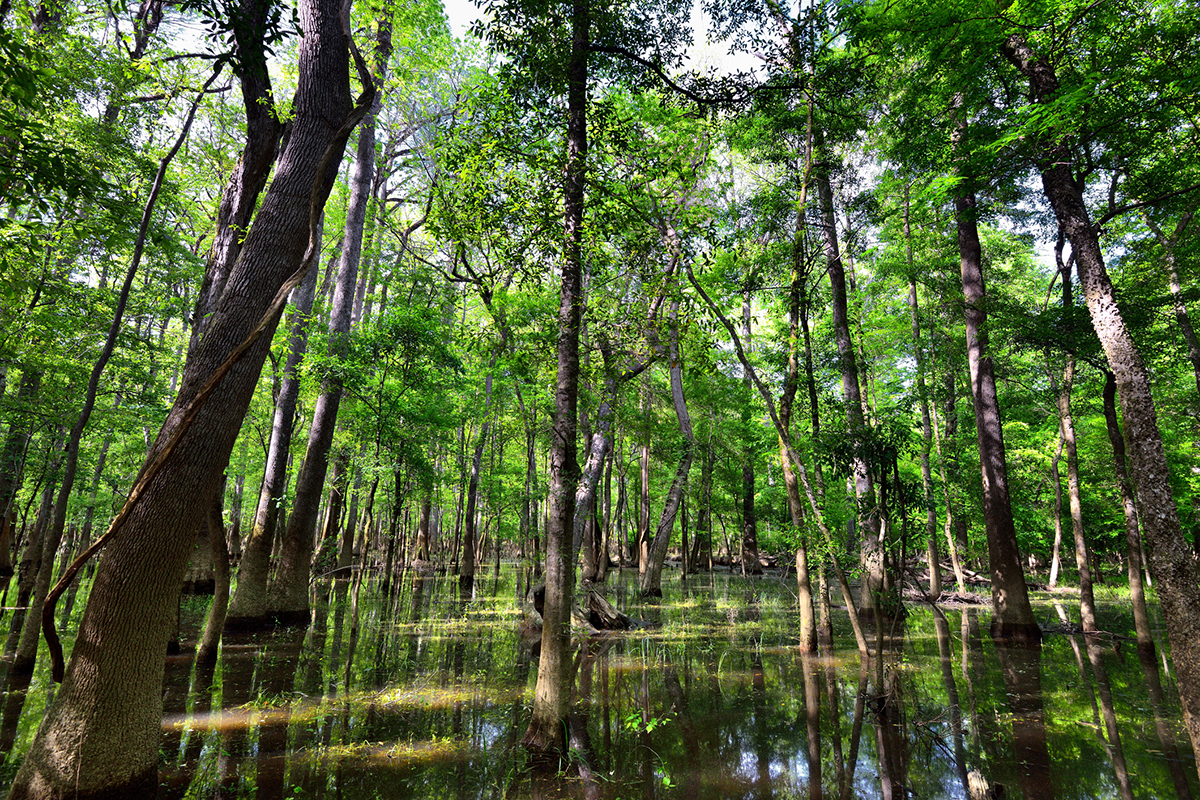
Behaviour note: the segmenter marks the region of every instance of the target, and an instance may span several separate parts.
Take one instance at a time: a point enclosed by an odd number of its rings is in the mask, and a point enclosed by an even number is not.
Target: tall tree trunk
[[[926,376],[927,365],[921,339],[917,287],[913,257],[910,221],[909,189],[906,185],[904,201],[904,231],[909,279],[909,304],[913,344],[916,364],[916,380],[922,420],[921,466],[922,480],[922,501],[926,514],[926,529],[927,559],[929,571],[929,596],[934,602],[940,598],[942,591],[942,581],[937,540],[937,524],[930,455],[933,436]]]
[[[1145,652],[1153,655],[1155,648],[1145,596],[1142,573],[1143,567],[1141,538],[1139,530],[1138,515],[1133,490],[1129,480],[1125,445],[1116,411],[1116,398],[1117,386],[1114,374],[1109,370],[1105,370],[1105,384],[1103,392],[1103,406],[1109,440],[1113,450],[1115,473],[1122,501],[1125,523],[1128,580],[1139,652]]]
[[[1200,751],[1200,576],[1184,536],[1170,487],[1168,469],[1147,369],[1123,319],[1104,262],[1096,232],[1083,201],[1082,188],[1071,173],[1073,158],[1065,141],[1042,141],[1039,161],[1044,193],[1071,245],[1080,282],[1095,329],[1115,377],[1125,425],[1129,462],[1150,566],[1163,610],[1187,728],[1195,750]],[[1003,52],[1029,81],[1034,102],[1042,105],[1052,100],[1060,87],[1052,66],[1031,49],[1022,36],[1013,34],[1004,41]]]
[[[342,394],[342,380],[337,370],[325,378],[315,407],[303,466],[297,477],[294,504],[284,536],[279,567],[269,598],[270,612],[279,624],[306,624],[310,618],[308,589],[317,516]],[[375,172],[375,115],[379,109],[377,90],[374,104],[360,127],[344,230],[344,236],[329,320],[329,354],[340,359],[346,355],[359,265],[361,258],[365,220]],[[374,86],[378,89],[383,83],[391,47],[390,23],[386,11],[379,15]]]
[[[230,582],[229,565],[229,554],[226,542],[221,498],[224,492],[219,488],[210,505],[206,522],[208,536],[214,567],[214,593],[196,653],[196,663],[215,663],[217,657],[228,608]]]
[[[272,12],[271,5],[261,0],[238,0],[237,24],[232,26],[235,48],[239,62],[243,104],[246,117],[246,137],[241,156],[230,177],[218,209],[216,230],[193,313],[188,353],[189,361],[208,328],[240,253],[261,193],[275,164],[284,127],[275,105],[267,61],[268,48],[264,41]]]
[[[787,452],[786,437],[778,437],[781,468],[783,475],[790,517],[797,542],[795,560],[799,614],[799,649],[805,653],[816,652],[818,646],[815,614],[810,577],[804,515],[798,478]],[[804,215],[806,210],[807,169],[797,208],[797,223],[792,245],[792,268],[788,299],[789,330],[788,343],[788,368],[783,392],[778,403],[779,423],[789,433],[795,399],[799,386],[799,358],[802,296],[806,291],[805,282],[807,268],[804,257],[805,231]],[[806,157],[806,167],[811,166],[811,157]],[[707,450],[705,456],[705,468],[709,457]],[[812,155],[809,147],[806,156]],[[811,105],[809,115],[811,124]]]
[[[639,575],[644,574],[647,567],[650,536],[650,441],[651,437],[650,422],[650,394],[648,378],[642,388],[642,409],[645,422],[640,449],[639,471],[638,524],[636,540],[636,555]]]
[[[1200,342],[1192,324],[1189,312],[1183,298],[1183,292],[1177,266],[1177,247],[1179,239],[1194,219],[1198,207],[1194,202],[1181,216],[1171,234],[1166,234],[1147,212],[1143,211],[1143,217],[1163,249],[1163,261],[1166,269],[1169,291],[1172,298],[1175,316],[1184,340],[1188,360],[1192,366],[1198,393],[1196,402],[1200,404]]]
[[[562,261],[554,419],[551,440],[546,538],[546,583],[541,650],[531,723],[522,739],[522,746],[538,757],[564,754],[566,745],[566,722],[572,694],[572,669],[570,619],[574,585],[574,569],[572,547],[576,490],[579,478],[576,445],[580,328],[584,299],[582,295],[582,250],[587,150],[587,101],[590,0],[572,0],[572,40],[568,68],[568,99],[567,163],[564,184],[564,256]]]
[[[687,480],[693,458],[694,433],[683,390],[678,313],[680,302],[677,296],[672,300],[668,320],[670,328],[669,359],[672,399],[682,438],[680,460],[664,503],[664,508],[650,546],[646,571],[640,575],[639,586],[642,597],[661,597],[661,574],[682,498],[687,486]]]
[[[462,547],[462,559],[459,566],[459,576],[460,590],[464,596],[470,596],[473,588],[476,565],[475,553],[477,536],[476,527],[476,514],[482,457],[490,430],[492,407],[493,374],[499,352],[493,352],[485,379],[485,391],[479,431],[473,450],[467,490]],[[505,345],[504,338],[497,346],[497,351]]]
[[[195,359],[186,370],[181,390],[148,459],[147,469],[157,469],[154,479],[111,538],[97,573],[63,682],[51,703],[10,791],[10,799],[143,796],[156,792],[158,747],[161,736],[163,657],[172,628],[179,586],[199,524],[217,488],[270,346],[270,335],[259,336],[201,405],[161,466],[152,466],[184,423],[184,413],[206,382],[259,324],[281,286],[303,261],[312,216],[321,208],[337,171],[324,158],[327,151],[336,158],[345,142],[336,126],[352,122],[347,57],[338,4],[329,0],[302,0],[299,13],[305,34],[300,47],[293,130],[277,171]],[[278,320],[276,311],[266,328]]]
[[[828,154],[825,147],[823,131],[817,129],[814,133],[816,151],[819,155],[816,164],[816,179],[826,262],[832,294],[832,319],[838,355],[849,435],[852,441],[861,441],[866,433],[856,354],[850,333],[846,278],[838,243]],[[865,571],[862,598],[862,607],[874,609],[880,607],[884,585],[884,554],[880,523],[875,510],[874,490],[868,465],[857,447],[850,461],[856,507],[856,534],[861,537],[862,561]]]
[[[1060,425],[1056,452],[1051,461],[1051,479],[1054,486],[1054,527],[1055,531],[1048,586],[1052,589],[1057,586],[1057,581],[1061,567],[1061,549],[1063,529],[1062,522],[1062,489],[1059,465],[1065,444]]]
[[[238,578],[229,606],[226,625],[229,630],[249,630],[263,626],[267,622],[268,605],[267,586],[271,555],[275,545],[277,523],[288,480],[287,468],[301,382],[298,370],[307,349],[307,333],[318,277],[318,264],[314,263],[301,284],[294,290],[288,350],[275,407],[263,478],[251,530],[244,543],[239,565]]]
[[[0,511],[3,515],[0,519],[0,579],[12,576],[13,536],[16,521],[17,503],[16,499],[21,486],[26,454],[33,427],[32,404],[39,392],[42,374],[39,370],[22,369],[22,378],[15,397],[15,402],[9,414],[9,432],[0,455]]]
[[[986,295],[982,266],[982,255],[977,228],[975,193],[968,185],[962,183],[955,198],[960,265],[965,304],[966,333],[973,402],[981,467],[985,526],[992,584],[993,615],[992,634],[994,639],[1040,642],[1040,629],[1033,614],[1020,562],[1008,488],[1006,459],[1001,420],[986,324]],[[957,158],[962,160],[966,125],[960,121],[952,137]]]
[[[742,518],[741,557],[742,574],[758,575],[763,572],[759,561],[755,504],[755,483],[753,446],[752,441],[751,404],[752,390],[748,373],[743,378],[743,394],[741,416],[743,442],[742,453],[742,473],[741,502]],[[744,347],[752,350],[751,327],[751,276],[747,276],[743,292],[742,317],[742,332]]]
[[[1061,434],[1067,458],[1068,474],[1068,500],[1071,519],[1076,563],[1079,577],[1081,620],[1084,633],[1096,632],[1096,614],[1090,567],[1090,561],[1083,522],[1077,450],[1074,424],[1070,406],[1071,391],[1074,378],[1074,356],[1068,356],[1062,384],[1057,387],[1057,402]],[[1051,374],[1051,387],[1054,391],[1056,381]]]

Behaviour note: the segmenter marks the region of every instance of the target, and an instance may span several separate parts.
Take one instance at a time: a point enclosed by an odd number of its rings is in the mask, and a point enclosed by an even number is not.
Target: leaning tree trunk
[[[246,139],[241,156],[231,175],[218,209],[216,229],[203,280],[195,305],[187,358],[192,357],[211,320],[239,255],[261,193],[275,164],[284,127],[281,117],[273,101],[273,93],[267,62],[267,47],[264,40],[272,9],[271,4],[257,0],[239,0],[238,18],[240,23],[232,27],[236,50],[241,67],[240,74],[243,104],[246,116]]]
[[[1092,321],[1116,381],[1126,432],[1130,472],[1134,484],[1149,563],[1163,610],[1187,728],[1195,750],[1200,753],[1200,576],[1183,533],[1170,486],[1170,475],[1153,399],[1149,374],[1122,316],[1092,222],[1085,206],[1080,185],[1073,179],[1071,151],[1063,141],[1043,142],[1039,159],[1044,193],[1072,246],[1077,271]],[[1052,66],[1032,50],[1021,35],[1011,35],[1003,44],[1004,53],[1029,81],[1035,103],[1051,103],[1060,86]]]
[[[97,572],[63,682],[48,709],[10,790],[10,798],[92,798],[155,795],[161,727],[164,656],[174,620],[180,582],[200,523],[218,487],[270,346],[271,335],[259,335],[197,410],[186,430],[183,414],[209,378],[253,332],[269,309],[268,330],[278,321],[272,297],[302,263],[309,240],[310,218],[324,203],[336,174],[336,157],[346,141],[337,126],[352,122],[346,45],[340,22],[340,3],[329,0],[301,0],[300,13],[304,36],[300,46],[293,128],[273,182],[263,202],[207,332],[185,374],[181,391],[149,455],[146,469],[158,469],[152,481],[115,530]],[[174,435],[183,430],[163,464],[153,467]],[[335,157],[322,163],[327,151]]]
[[[965,301],[966,336],[982,478],[985,531],[987,536],[994,616],[992,626],[992,638],[1040,642],[1041,633],[1029,601],[1027,588],[1020,563],[1008,486],[1006,460],[1000,412],[986,326],[986,295],[982,266],[982,255],[976,220],[976,203],[974,190],[959,188],[955,203],[961,275]],[[966,125],[960,122],[952,137],[957,159],[961,158]]]
[[[572,694],[572,667],[570,623],[574,584],[572,545],[576,489],[579,477],[576,447],[579,364],[579,341],[583,303],[582,278],[582,252],[587,146],[586,118],[590,21],[590,0],[572,0],[572,39],[568,70],[568,107],[567,162],[564,184],[564,255],[562,263],[554,421],[551,439],[546,528],[546,588],[540,658],[531,720],[521,745],[539,758],[564,754],[567,740],[565,727]]]

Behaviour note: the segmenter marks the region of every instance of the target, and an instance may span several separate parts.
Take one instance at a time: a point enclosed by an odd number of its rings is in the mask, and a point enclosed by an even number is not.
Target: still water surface
[[[988,635],[986,607],[931,609],[911,603],[906,621],[886,625],[883,658],[861,663],[844,612],[836,614],[833,655],[804,658],[797,652],[795,595],[788,579],[703,575],[666,581],[664,600],[651,606],[637,600],[636,575],[613,576],[606,593],[620,609],[651,624],[640,632],[577,638],[576,705],[570,744],[585,765],[535,780],[518,743],[527,725],[538,662],[521,636],[526,577],[513,568],[477,580],[473,597],[462,601],[454,577],[406,578],[390,599],[364,585],[356,608],[346,583],[321,585],[309,628],[227,636],[216,668],[195,667],[188,655],[169,658],[165,685],[160,798],[226,798],[589,798],[967,798],[981,779],[1011,798],[1188,798],[1196,788],[1196,770],[1182,725],[1173,675],[1162,657],[1140,658],[1131,640],[1132,620],[1120,602],[1101,603],[1101,628],[1114,633],[1090,643],[1064,632],[1049,634],[1040,650],[997,650]],[[43,657],[30,688],[6,687],[0,724],[0,790],[6,789],[52,690]],[[1078,604],[1043,601],[1036,607],[1045,627],[1065,632]],[[206,600],[184,600],[184,640],[194,642]]]

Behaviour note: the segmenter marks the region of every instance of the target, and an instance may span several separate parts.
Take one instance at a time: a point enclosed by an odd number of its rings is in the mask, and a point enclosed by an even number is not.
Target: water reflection
[[[568,727],[572,758],[546,774],[530,773],[518,743],[527,724],[537,659],[522,642],[522,601],[532,576],[510,570],[478,580],[465,597],[454,577],[413,575],[379,591],[347,581],[320,587],[308,627],[226,636],[218,664],[197,667],[186,654],[169,659],[165,689],[160,796],[167,798],[516,798],[547,797],[600,798],[968,798],[1003,789],[1008,797],[1192,797],[1195,766],[1180,729],[1178,700],[1152,652],[1124,659],[1108,640],[1051,634],[1040,648],[1002,648],[980,634],[988,622],[985,610],[911,608],[906,621],[869,632],[872,657],[860,661],[845,617],[833,613],[833,637],[813,656],[797,649],[797,615],[786,583],[718,575],[692,581],[684,592],[668,581],[664,600],[652,607],[639,606],[634,582],[614,573],[608,596],[621,610],[656,624],[649,631],[577,638],[575,698]],[[7,785],[45,705],[48,679],[39,671],[31,684],[6,687],[0,712],[0,781]],[[183,609],[183,639],[193,641],[204,607],[198,599]],[[1123,631],[1124,611],[1113,605],[1103,623],[1107,631]]]

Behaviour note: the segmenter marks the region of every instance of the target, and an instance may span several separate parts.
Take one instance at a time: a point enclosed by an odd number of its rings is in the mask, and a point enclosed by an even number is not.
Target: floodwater
[[[477,578],[474,596],[462,601],[455,577],[404,578],[390,599],[364,584],[356,605],[352,586],[321,584],[309,628],[227,636],[216,668],[195,668],[189,655],[169,657],[164,698],[160,798],[337,798],[659,798],[968,798],[985,783],[1008,798],[1188,798],[1199,787],[1168,661],[1137,654],[1128,609],[1114,598],[1100,604],[1100,628],[1111,632],[1090,642],[1069,633],[1077,603],[1039,601],[1037,613],[1050,632],[1041,648],[998,650],[987,634],[990,615],[985,607],[931,609],[911,603],[907,619],[868,634],[884,655],[861,663],[844,612],[836,611],[833,656],[803,657],[796,649],[797,614],[791,580],[701,574],[681,585],[676,572],[666,576],[665,599],[652,605],[637,600],[636,574],[612,575],[606,594],[617,607],[651,626],[635,633],[577,637],[576,702],[570,728],[573,763],[550,775],[533,773],[518,743],[528,723],[538,662],[521,636],[526,577],[513,567]],[[53,688],[43,658],[30,687],[8,686],[0,702],[0,791],[9,784]],[[207,598],[184,599],[184,643],[194,642]],[[1162,648],[1161,613],[1153,609]]]

